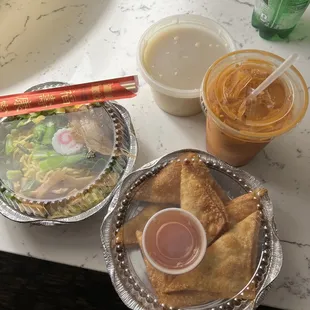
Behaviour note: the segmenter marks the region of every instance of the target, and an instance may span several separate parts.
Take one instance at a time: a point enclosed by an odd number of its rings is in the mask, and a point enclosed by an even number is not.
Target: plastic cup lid
[[[115,125],[109,112],[100,103],[89,106],[76,106],[64,109],[46,111],[2,119],[0,123],[1,143],[0,150],[2,162],[0,169],[1,184],[7,195],[27,205],[32,210],[39,208],[44,209],[48,216],[57,217],[65,217],[69,215],[75,215],[85,210],[95,202],[99,203],[107,194],[102,195],[101,190],[92,190],[102,183],[102,189],[106,188],[103,183],[112,187],[116,184],[119,177],[112,169],[106,174],[106,170],[111,167],[111,159],[114,152],[115,142]],[[69,210],[62,205],[68,206]]]
[[[188,212],[178,208],[171,208],[161,211],[152,216],[145,226],[142,239],[143,249],[144,253],[152,265],[157,269],[168,274],[181,274],[189,271],[195,268],[201,261],[205,254],[207,243],[206,234],[203,227],[197,218]]]

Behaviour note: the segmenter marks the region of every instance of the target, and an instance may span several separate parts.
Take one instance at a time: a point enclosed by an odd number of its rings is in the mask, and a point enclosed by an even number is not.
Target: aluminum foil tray
[[[42,212],[40,208],[36,208],[36,204],[41,203],[40,201],[31,201],[10,193],[8,196],[9,189],[1,182],[0,203],[0,213],[11,220],[18,222],[29,222],[48,226],[57,224],[72,223],[84,220],[102,209],[107,207],[118,186],[131,171],[134,165],[138,150],[137,141],[128,111],[123,107],[115,102],[105,102],[104,108],[105,112],[110,119],[113,136],[113,147],[110,158],[100,174],[83,192],[79,193],[81,198],[87,191],[91,191],[102,178],[110,172],[116,170],[118,177],[115,183],[116,184],[108,196],[98,203],[92,204],[90,208],[84,208],[87,209],[79,214],[67,216],[60,216],[56,218],[51,217],[47,214]],[[26,91],[33,91],[63,86],[67,83],[55,82],[48,82],[32,87]],[[67,201],[77,197],[69,197],[60,201],[42,202],[43,207],[45,203],[61,203],[65,206]],[[121,156],[118,155],[123,152]]]
[[[138,187],[146,180],[153,177],[169,164],[188,152],[196,153],[202,162],[207,166],[218,183],[224,190],[229,198],[231,199],[252,191],[263,186],[255,177],[244,171],[230,166],[205,152],[197,150],[185,149],[168,154],[145,165],[141,168],[127,176],[123,183],[116,191],[101,228],[101,238],[106,266],[114,286],[122,301],[131,309],[139,310],[146,309],[177,309],[170,305],[160,304],[150,283],[140,249],[127,247],[117,241],[116,236],[125,222],[134,217],[141,211],[141,204],[136,204],[132,197]],[[208,309],[217,310],[254,309],[261,303],[266,292],[279,273],[282,265],[282,249],[277,235],[277,231],[274,219],[272,203],[266,193],[257,206],[261,219],[258,249],[257,267],[250,282],[256,284],[256,295],[254,300],[247,300],[242,297],[248,287],[244,287],[242,291],[232,298],[213,301],[206,304],[191,307],[181,308],[199,310]]]

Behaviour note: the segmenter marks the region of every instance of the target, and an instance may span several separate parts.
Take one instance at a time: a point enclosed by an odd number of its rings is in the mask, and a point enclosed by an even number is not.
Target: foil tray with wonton
[[[132,309],[210,309],[214,310],[225,309],[254,309],[262,300],[264,293],[279,273],[282,263],[282,253],[273,218],[273,208],[267,192],[258,180],[241,170],[234,168],[204,152],[195,150],[182,150],[167,155],[146,165],[128,176],[116,193],[110,205],[108,213],[102,224],[101,233],[106,265],[116,290],[125,304]],[[167,263],[160,261],[160,255],[156,252],[151,260],[148,242],[154,242],[146,238],[146,228],[155,216],[170,208],[174,210],[181,209],[193,215],[203,227],[206,235],[207,247],[201,262],[191,270],[179,274],[164,272],[157,265]],[[167,243],[169,248],[175,248],[175,243],[182,243],[181,237],[173,239],[170,234],[165,234],[163,243]],[[177,260],[176,267],[180,265],[181,259]],[[156,264],[151,261],[159,258]]]

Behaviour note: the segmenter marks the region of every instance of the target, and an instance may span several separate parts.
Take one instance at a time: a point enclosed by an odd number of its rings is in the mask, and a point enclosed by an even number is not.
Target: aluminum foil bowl
[[[82,191],[72,196],[61,199],[50,201],[37,201],[14,195],[2,182],[1,187],[0,198],[0,213],[11,220],[18,222],[29,222],[48,226],[51,225],[77,222],[86,219],[108,205],[117,187],[122,181],[131,171],[134,165],[138,150],[137,141],[131,121],[130,116],[126,109],[114,102],[108,101],[104,107],[105,112],[112,125],[114,138],[113,147],[110,158],[99,175]],[[113,184],[115,183],[109,194],[104,195],[100,202],[96,199],[89,198],[97,195],[96,188],[104,178],[110,176],[112,172],[118,175]],[[58,82],[48,82],[33,87],[27,90],[27,92],[63,86],[69,84]],[[48,203],[49,209],[56,210],[55,215],[60,207],[68,208],[67,212],[58,216],[50,216],[44,210]],[[80,213],[75,214],[68,210],[82,209]],[[123,156],[115,156],[125,149],[127,154]]]
[[[140,249],[131,249],[118,242],[115,237],[123,223],[136,216],[141,210],[131,199],[135,191],[146,179],[151,178],[167,165],[181,156],[188,152],[196,153],[207,166],[216,180],[226,193],[228,197],[232,199],[263,186],[255,177],[244,171],[233,167],[202,151],[187,149],[168,154],[145,165],[129,175],[115,193],[101,227],[101,238],[106,266],[114,286],[120,297],[127,307],[137,310],[148,309],[178,309],[167,305],[160,304],[149,281]],[[259,252],[257,266],[249,285],[256,283],[256,296],[254,300],[242,299],[243,292],[249,287],[247,285],[239,294],[229,299],[219,300],[198,306],[182,308],[200,310],[208,309],[215,310],[234,310],[255,309],[262,301],[266,292],[279,273],[282,265],[283,256],[274,219],[272,203],[266,193],[257,206],[262,220],[258,248]]]

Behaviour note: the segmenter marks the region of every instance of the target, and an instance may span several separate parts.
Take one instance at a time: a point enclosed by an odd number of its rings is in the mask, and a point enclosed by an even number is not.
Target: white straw
[[[263,91],[278,78],[297,60],[299,56],[297,53],[294,53],[286,59],[278,68],[274,71],[257,87],[245,100],[246,101],[253,99]]]

